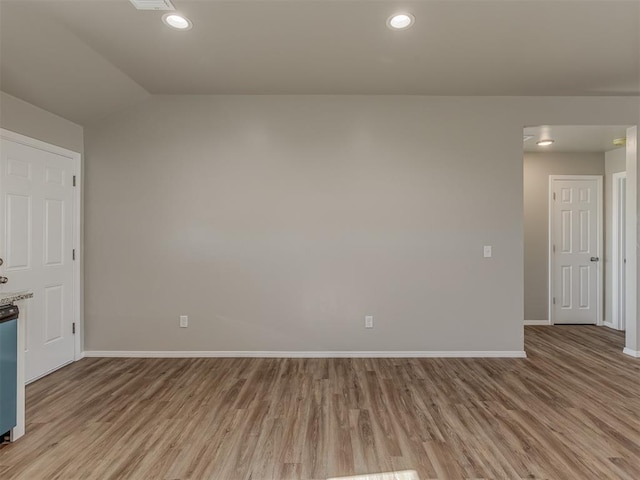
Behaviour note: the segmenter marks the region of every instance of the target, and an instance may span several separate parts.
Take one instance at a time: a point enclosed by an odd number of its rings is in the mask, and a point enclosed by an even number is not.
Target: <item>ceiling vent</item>
[[[175,8],[172,4],[170,0],[129,0],[138,10],[162,10],[164,11],[175,10]]]

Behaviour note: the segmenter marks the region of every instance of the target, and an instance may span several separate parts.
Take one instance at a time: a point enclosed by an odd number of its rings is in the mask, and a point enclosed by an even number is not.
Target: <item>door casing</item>
[[[617,172],[612,175],[612,270],[611,294],[612,302],[612,322],[611,327],[620,330],[625,330],[625,322],[626,304],[624,300],[625,296],[625,264],[626,250],[625,243],[626,219],[625,215],[626,205],[626,172]]]

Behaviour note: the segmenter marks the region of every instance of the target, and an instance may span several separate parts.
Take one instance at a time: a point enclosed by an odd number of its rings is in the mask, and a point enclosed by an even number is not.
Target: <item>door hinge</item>
[[[557,304],[556,303],[556,299],[557,298],[553,297],[553,305]]]
[[[554,243],[552,246],[552,252],[555,253],[556,251],[556,247]]]
[[[76,184],[76,175],[73,175],[73,185],[75,188]]]
[[[75,261],[76,259],[76,250],[74,249],[72,249],[72,260]]]
[[[76,330],[76,326],[75,322],[73,323],[72,324],[72,334],[74,334],[75,336]]]
[[[556,200],[556,194],[557,193],[553,192],[553,200]],[[75,183],[74,184],[75,186]]]

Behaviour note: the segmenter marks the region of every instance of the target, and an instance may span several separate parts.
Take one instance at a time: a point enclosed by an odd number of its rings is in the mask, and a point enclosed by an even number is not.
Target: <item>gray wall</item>
[[[612,259],[612,224],[613,202],[612,192],[613,184],[613,173],[622,172],[626,170],[626,151],[625,147],[605,152],[604,202],[605,214],[605,277],[604,290],[605,294],[604,305],[604,322],[612,322]]]
[[[528,153],[524,154],[524,289],[525,293],[524,308],[524,320],[548,320],[548,264],[549,208],[548,203],[549,193],[549,175],[605,175],[604,153]]]
[[[42,109],[3,92],[0,92],[0,127],[30,137],[80,153],[84,152],[83,137],[83,128],[80,126]]]
[[[639,118],[637,98],[569,98],[358,96],[157,96],[86,129],[86,341],[88,350],[523,350],[523,197],[522,126],[541,124],[636,124]],[[364,330],[364,314],[375,315],[375,329]],[[190,328],[178,329],[179,314],[190,315]],[[482,258],[482,245],[493,245],[493,259]]]

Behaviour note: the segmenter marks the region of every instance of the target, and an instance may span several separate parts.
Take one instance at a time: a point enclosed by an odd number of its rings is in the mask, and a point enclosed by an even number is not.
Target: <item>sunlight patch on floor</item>
[[[420,480],[416,471],[414,470],[405,470],[407,471],[402,471],[379,473],[366,474],[360,475],[340,477],[333,477],[326,480]]]

